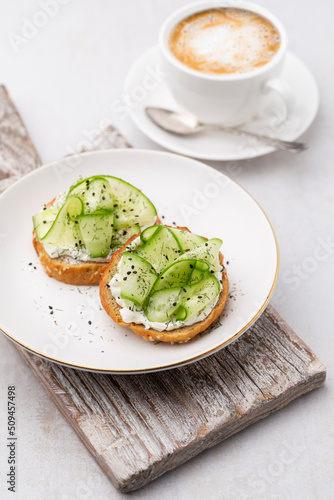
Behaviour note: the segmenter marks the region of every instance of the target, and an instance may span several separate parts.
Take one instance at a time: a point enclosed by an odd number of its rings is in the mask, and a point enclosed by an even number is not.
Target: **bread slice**
[[[41,262],[42,265],[49,277],[55,278],[57,280],[67,284],[71,284],[79,286],[82,285],[90,286],[99,284],[102,275],[108,267],[108,262],[99,263],[93,262],[78,262],[74,264],[70,264],[63,258],[51,258],[46,252],[42,243],[36,239],[35,233],[33,236],[33,245]]]
[[[51,258],[46,251],[42,242],[36,239],[35,231],[33,231],[33,245],[41,262],[42,265],[49,277],[55,278],[55,279],[64,283],[79,286],[81,285],[86,286],[99,285],[101,277],[106,270],[110,262],[79,261],[75,263],[70,263],[63,257],[55,258]],[[45,206],[49,208],[55,200],[55,198]],[[157,216],[155,224],[161,224],[161,220]]]
[[[225,268],[222,274],[222,289],[216,304],[208,316],[202,321],[189,326],[185,326],[174,330],[161,332],[150,328],[146,330],[144,325],[132,323],[127,323],[123,321],[120,312],[121,308],[112,294],[109,288],[109,283],[116,272],[123,253],[130,242],[139,235],[134,235],[124,246],[113,254],[112,258],[100,281],[100,297],[103,308],[112,319],[121,326],[125,326],[133,330],[136,334],[141,336],[145,339],[151,341],[158,341],[174,343],[183,343],[188,341],[200,333],[204,331],[219,317],[225,306],[228,293],[228,280]],[[223,267],[223,256],[220,252],[219,257],[220,263]],[[178,227],[178,229],[189,230],[187,227]]]

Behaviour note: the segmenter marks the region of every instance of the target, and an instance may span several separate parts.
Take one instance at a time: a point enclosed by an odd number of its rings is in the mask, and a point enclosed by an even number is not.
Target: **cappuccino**
[[[216,8],[196,13],[184,19],[175,26],[169,37],[169,48],[172,54],[181,62],[190,68],[203,73],[229,75],[247,73],[263,66],[272,60],[277,53],[281,44],[280,33],[271,22],[257,13],[242,9],[234,8]]]

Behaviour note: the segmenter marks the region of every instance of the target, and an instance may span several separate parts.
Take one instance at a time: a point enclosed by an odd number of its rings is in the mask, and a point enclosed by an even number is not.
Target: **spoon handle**
[[[215,130],[233,134],[238,135],[250,137],[256,139],[261,142],[269,145],[277,149],[281,149],[293,153],[297,153],[302,151],[306,149],[307,145],[305,143],[293,141],[287,141],[278,139],[244,130],[237,128],[219,125],[201,124],[205,130]]]

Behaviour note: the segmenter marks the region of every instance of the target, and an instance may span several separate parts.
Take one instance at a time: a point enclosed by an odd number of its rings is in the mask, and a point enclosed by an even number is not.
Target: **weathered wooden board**
[[[326,370],[309,348],[292,331],[270,305],[258,320],[241,338],[214,355],[185,367],[152,374],[113,376],[75,370],[46,361],[17,346],[18,351],[50,394],[57,406],[64,415],[116,487],[126,493],[141,487],[167,471],[183,463],[199,453],[282,407],[301,395],[321,385],[325,381]],[[16,176],[39,164],[39,159],[4,88],[0,93],[0,114],[3,109],[11,109],[6,116],[13,116],[13,121],[9,120],[6,146],[0,143],[1,170],[7,174],[11,171],[10,165],[17,165]],[[91,142],[91,150],[115,147],[129,147],[127,143],[113,127],[109,127]],[[18,149],[12,148],[13,159],[1,151],[10,148],[10,136],[16,137],[15,126],[20,127],[22,140]]]

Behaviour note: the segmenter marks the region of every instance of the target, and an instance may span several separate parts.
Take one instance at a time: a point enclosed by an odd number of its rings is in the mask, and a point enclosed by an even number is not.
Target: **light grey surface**
[[[215,163],[216,168],[232,176],[257,199],[269,216],[277,234],[281,253],[281,269],[273,304],[284,318],[316,353],[329,370],[325,387],[298,400],[284,409],[235,436],[168,474],[130,497],[141,499],[264,499],[334,499],[333,486],[334,412],[332,372],[334,367],[333,352],[334,196],[333,139],[333,54],[334,32],[332,26],[334,8],[330,1],[258,1],[274,12],[286,26],[290,40],[290,48],[312,69],[320,88],[320,111],[312,127],[303,138],[310,143],[310,149],[297,157],[280,152],[258,159],[233,163]],[[73,0],[59,7],[59,11],[26,43],[22,43],[15,52],[8,39],[9,32],[20,34],[25,17],[31,20],[44,1],[8,2],[1,0],[0,33],[0,80],[7,86],[45,163],[79,149],[81,143],[107,120],[119,127],[133,145],[140,148],[158,148],[141,134],[121,109],[122,86],[129,67],[142,52],[156,43],[159,24],[172,10],[187,2],[179,0],[146,0],[126,2]],[[6,338],[0,337],[1,354],[0,397],[0,497],[30,500],[115,499],[124,497],[117,493]],[[6,387],[13,383],[17,385],[18,435],[18,494],[6,494]],[[319,252],[319,242],[332,242]]]

